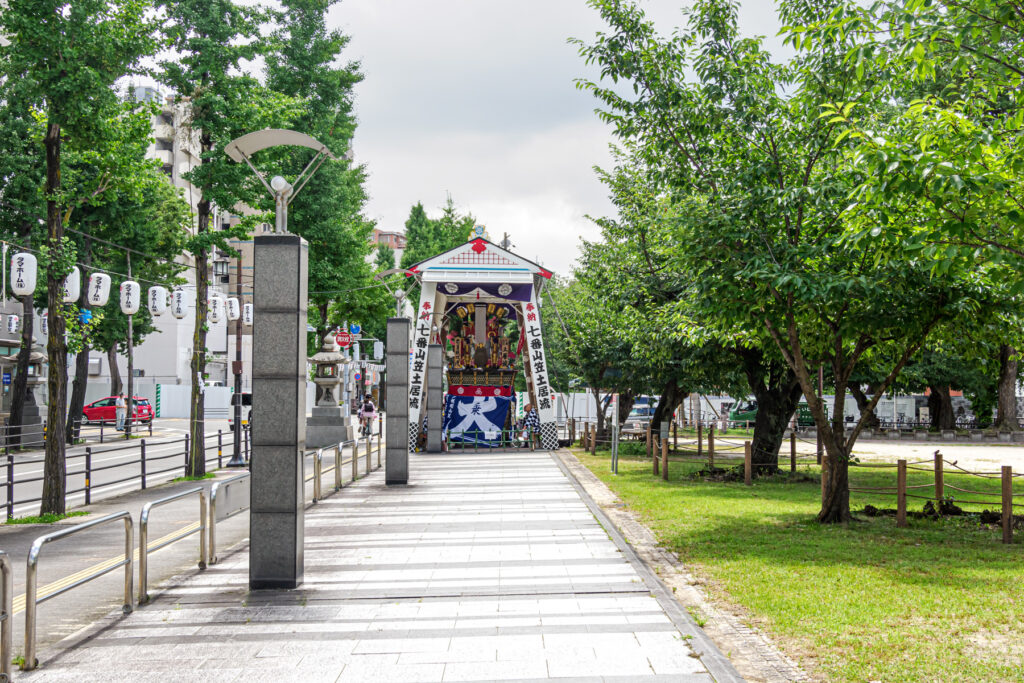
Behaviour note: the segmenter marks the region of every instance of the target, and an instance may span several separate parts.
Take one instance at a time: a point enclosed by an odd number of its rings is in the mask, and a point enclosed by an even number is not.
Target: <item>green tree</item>
[[[290,230],[306,239],[309,245],[309,303],[318,315],[310,317],[316,329],[315,342],[317,349],[325,335],[342,320],[332,315],[331,302],[350,290],[372,285],[373,268],[366,260],[371,251],[370,238],[374,225],[361,214],[367,200],[364,186],[366,174],[364,166],[354,166],[347,159],[356,124],[352,110],[353,88],[363,77],[356,63],[338,64],[348,40],[340,31],[326,29],[326,13],[338,0],[286,0],[282,4],[282,24],[272,37],[272,48],[267,55],[267,84],[269,88],[302,102],[302,109],[291,125],[293,129],[309,134],[329,147],[340,160],[325,162],[298,195],[289,210]],[[280,169],[286,177],[296,177],[315,154],[304,148],[293,148],[286,152]],[[349,299],[345,317],[353,321],[362,320],[371,313]]]
[[[260,217],[247,217],[234,229],[211,231],[210,221],[214,206],[229,211],[238,205],[258,206],[264,195],[244,165],[231,163],[223,150],[228,142],[246,133],[268,127],[285,127],[299,112],[295,100],[262,86],[258,80],[244,71],[243,63],[264,55],[265,42],[259,33],[267,14],[261,9],[229,0],[158,0],[157,5],[163,11],[165,30],[174,58],[160,61],[158,79],[176,93],[177,103],[185,108],[184,140],[196,139],[201,163],[184,175],[201,194],[196,202],[195,231],[185,246],[194,259],[196,293],[194,305],[195,321],[192,344],[190,418],[191,452],[185,474],[198,477],[205,473],[205,448],[204,394],[199,379],[205,371],[209,278],[209,256],[214,248],[233,254],[228,242],[232,238],[244,238]],[[274,153],[262,152],[261,158]]]
[[[65,323],[61,298],[63,280],[75,259],[75,253],[63,234],[69,211],[85,200],[69,194],[62,179],[62,145],[67,139],[84,151],[100,134],[109,112],[116,108],[115,81],[136,69],[140,58],[154,51],[152,4],[143,0],[83,0],[71,4],[60,0],[10,0],[0,18],[0,32],[9,38],[11,45],[3,51],[0,69],[6,78],[24,78],[35,93],[28,100],[39,103],[39,114],[45,128],[42,141],[45,152],[46,249],[49,328],[47,347],[48,363],[48,422],[41,513],[64,513],[65,473],[64,450],[67,371],[66,362]],[[119,177],[108,175],[88,198],[93,201],[117,184]],[[96,158],[100,164],[117,165],[117,159]]]
[[[897,244],[881,238],[869,247],[850,244],[843,213],[855,181],[845,160],[841,129],[820,114],[827,103],[848,102],[856,84],[855,67],[843,61],[847,45],[820,41],[785,63],[773,62],[758,39],[738,35],[735,4],[726,0],[698,0],[688,16],[688,25],[670,39],[662,39],[637,6],[620,1],[593,1],[612,29],[581,50],[588,61],[598,64],[605,79],[630,83],[627,93],[595,83],[585,84],[606,106],[603,116],[623,139],[632,141],[661,180],[674,205],[679,264],[693,272],[692,320],[725,333],[768,334],[799,383],[824,444],[822,507],[817,519],[825,524],[850,520],[848,470],[850,452],[866,421],[864,414],[848,433],[844,407],[849,378],[868,349],[891,344],[893,360],[880,387],[885,391],[938,322],[978,308],[986,276],[965,259],[951,263],[941,279]],[[814,20],[825,13],[827,3],[782,2],[782,18],[791,25]],[[814,379],[820,364],[831,368],[836,398],[830,415]]]
[[[396,267],[395,251],[389,246],[381,243],[377,248],[375,254],[374,263],[375,267],[378,271],[382,271],[392,269]]]

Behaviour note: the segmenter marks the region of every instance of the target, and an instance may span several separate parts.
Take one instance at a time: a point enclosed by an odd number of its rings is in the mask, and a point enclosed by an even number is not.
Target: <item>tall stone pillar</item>
[[[426,450],[433,453],[441,452],[442,437],[443,407],[442,356],[443,347],[439,344],[432,344],[428,346],[427,361],[427,403],[428,429]]]
[[[303,580],[304,512],[304,471],[307,334],[308,244],[297,235],[276,234],[254,237],[254,305],[252,442],[249,585],[251,589],[296,588]]]
[[[388,318],[386,334],[386,376],[385,383],[387,399],[386,426],[386,452],[385,477],[387,485],[404,485],[408,483],[408,466],[410,433],[409,410],[409,364],[410,330],[411,321],[407,318]]]

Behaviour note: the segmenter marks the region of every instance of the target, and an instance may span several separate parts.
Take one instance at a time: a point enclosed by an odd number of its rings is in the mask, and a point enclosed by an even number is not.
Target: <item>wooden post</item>
[[[697,446],[697,454],[698,458],[701,458],[703,454],[703,443],[702,426],[699,422],[696,424]]]
[[[796,470],[796,440],[795,429],[791,431],[790,440],[790,472],[795,474]]]
[[[708,464],[709,470],[714,468],[714,423],[710,423],[708,430]]]
[[[897,490],[897,527],[907,527],[907,499],[906,495],[907,475],[907,461],[903,459],[898,460]]]
[[[659,459],[657,450],[653,446],[655,444],[652,444],[652,469],[654,475],[657,476],[659,475]]]
[[[575,443],[574,422],[573,418],[569,418],[567,422],[567,426],[569,443],[571,444]]]
[[[596,455],[597,437],[597,425],[595,422],[594,428],[591,435],[590,446],[590,451],[592,455]]]
[[[678,424],[676,420],[672,420],[673,440],[673,449],[676,450],[678,449]]]
[[[585,451],[588,447],[589,429],[589,423],[585,422],[583,424],[583,429],[581,441],[581,445]]]
[[[940,452],[936,451],[934,455],[934,470],[935,492],[935,498],[937,502],[941,502],[944,497],[943,466],[943,458]]]
[[[651,423],[652,422],[648,421],[646,431],[646,448],[648,457],[652,457],[653,452],[652,431]]]
[[[752,458],[751,441],[744,441],[744,481],[745,485],[750,486],[752,485]]]
[[[1003,542],[1009,545],[1012,541],[1013,505],[1012,478],[1012,466],[1008,466],[1001,467],[1002,477],[1002,520]]]
[[[661,454],[662,466],[662,479],[668,482],[669,478],[668,458],[669,450],[668,439],[663,439],[662,442]]]

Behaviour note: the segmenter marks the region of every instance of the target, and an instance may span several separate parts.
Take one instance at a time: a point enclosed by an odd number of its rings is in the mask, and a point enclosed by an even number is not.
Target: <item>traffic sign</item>
[[[343,331],[339,331],[336,336],[336,341],[341,348],[348,348],[352,342],[352,336],[347,332]]]
[[[361,378],[361,373],[357,372],[356,371],[354,378],[354,379],[357,383]]]
[[[356,335],[360,334],[361,330],[361,326],[358,324],[354,323],[350,325],[350,330],[351,334]]]

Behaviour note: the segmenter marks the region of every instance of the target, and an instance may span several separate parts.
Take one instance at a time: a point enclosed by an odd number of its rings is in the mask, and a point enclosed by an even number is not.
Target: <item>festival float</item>
[[[552,272],[487,240],[483,226],[476,226],[467,243],[410,267],[422,285],[414,322],[409,381],[410,450],[417,450],[425,420],[428,428],[440,424],[443,438],[449,448],[467,445],[496,447],[508,444],[515,421],[515,404],[532,404],[538,412],[540,445],[546,449],[558,448],[554,405],[555,395],[549,383],[541,321],[540,296]],[[427,348],[434,343],[443,347],[445,393],[441,415],[426,415]],[[515,379],[519,371],[524,372],[526,389],[520,396],[515,392]]]

